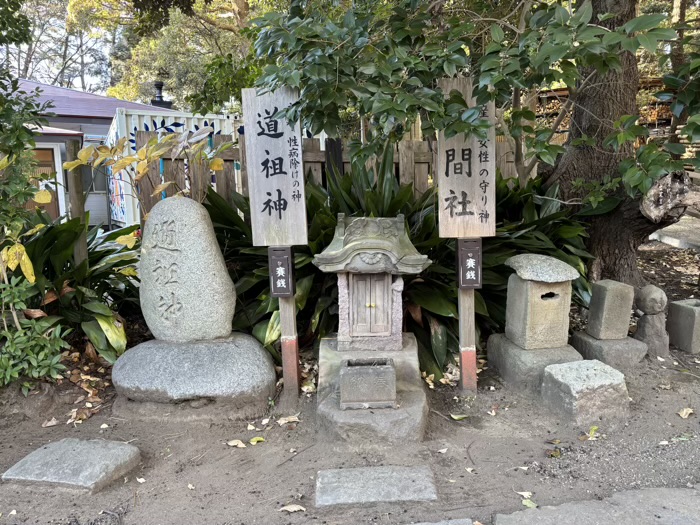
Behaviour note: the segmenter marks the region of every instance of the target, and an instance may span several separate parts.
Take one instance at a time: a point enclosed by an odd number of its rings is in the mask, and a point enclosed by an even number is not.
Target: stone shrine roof
[[[339,214],[334,238],[329,246],[321,253],[315,256],[313,262],[322,271],[330,273],[389,273],[397,275],[402,274],[418,274],[430,265],[432,261],[417,251],[407,235],[403,214],[393,218],[347,217],[343,214]]]
[[[510,258],[504,262],[506,265],[514,269],[517,275],[523,280],[550,283],[556,283],[570,281],[577,279],[580,275],[578,271],[567,263],[553,257],[537,254],[520,254]]]

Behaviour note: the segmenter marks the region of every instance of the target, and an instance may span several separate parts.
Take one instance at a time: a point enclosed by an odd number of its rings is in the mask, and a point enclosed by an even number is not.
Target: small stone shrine
[[[152,209],[144,227],[140,265],[140,301],[147,325],[156,338],[129,349],[118,359],[113,368],[112,377],[118,397],[112,410],[123,415],[147,418],[179,418],[189,420],[233,419],[250,418],[264,413],[275,390],[276,376],[271,358],[262,345],[250,335],[231,332],[236,299],[235,290],[219,248],[210,218],[205,208],[193,199],[174,197],[160,201]]]
[[[669,335],[666,330],[666,320],[665,309],[667,305],[667,296],[663,290],[653,285],[648,285],[636,291],[635,296],[635,305],[643,314],[637,322],[637,330],[634,335],[635,339],[643,342],[647,345],[648,355],[652,358],[660,357],[665,358],[670,356],[669,343]]]
[[[635,295],[634,287],[614,280],[602,280],[592,284],[592,296],[589,309],[589,317],[586,331],[574,332],[570,343],[582,354],[585,359],[597,360],[617,369],[624,369],[632,367],[642,361],[647,352],[647,345],[643,341],[628,337],[631,313]]]
[[[335,435],[345,439],[380,436],[391,441],[422,440],[428,408],[419,369],[416,340],[413,334],[402,333],[403,319],[403,274],[418,274],[432,262],[426,256],[419,254],[408,237],[403,215],[393,218],[352,218],[339,214],[335,235],[330,245],[313,259],[314,264],[325,272],[336,273],[338,277],[339,326],[338,335],[321,340],[319,360],[318,411],[323,424]]]
[[[514,388],[539,393],[545,366],[581,360],[581,355],[572,347],[567,344],[571,295],[571,281],[580,276],[572,266],[552,257],[535,254],[522,254],[509,258],[505,263],[516,271],[509,277],[507,297],[505,334],[493,334],[487,341],[487,353],[489,365],[497,369],[505,383]]]

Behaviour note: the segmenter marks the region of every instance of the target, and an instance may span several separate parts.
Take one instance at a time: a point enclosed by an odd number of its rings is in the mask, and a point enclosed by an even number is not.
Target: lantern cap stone
[[[570,265],[554,257],[537,254],[520,254],[510,258],[504,262],[506,265],[514,269],[517,275],[522,279],[528,281],[535,281],[547,283],[557,283],[575,280],[580,276],[578,271]]]
[[[396,275],[407,274],[418,274],[432,263],[427,256],[420,254],[410,240],[407,233],[403,214],[392,218],[346,217],[341,213],[338,217],[334,238],[328,247],[321,253],[314,256],[313,263],[322,271],[330,273],[388,273]]]

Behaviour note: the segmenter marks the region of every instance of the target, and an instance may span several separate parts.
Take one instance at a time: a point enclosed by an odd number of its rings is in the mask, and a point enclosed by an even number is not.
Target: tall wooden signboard
[[[284,385],[284,402],[289,403],[296,400],[299,392],[300,380],[298,345],[296,327],[296,313],[292,270],[293,266],[291,246],[308,244],[302,156],[302,140],[300,122],[290,126],[286,120],[274,118],[276,113],[298,100],[298,94],[290,88],[282,88],[272,93],[258,95],[255,89],[242,89],[242,97],[251,221],[254,246],[269,246],[271,296],[279,298]]]
[[[485,138],[459,135],[447,139],[441,131],[438,136],[438,160],[436,170],[436,179],[438,187],[439,221],[439,237],[459,239],[457,248],[459,321],[460,325],[460,358],[461,368],[460,385],[463,390],[476,391],[476,338],[474,300],[474,290],[481,287],[481,238],[496,235],[495,196],[496,169],[495,104],[490,103],[482,107],[482,117],[492,123]],[[440,80],[440,86],[446,96],[455,89],[462,94],[469,107],[477,107],[472,95],[472,83],[470,78],[452,78]]]

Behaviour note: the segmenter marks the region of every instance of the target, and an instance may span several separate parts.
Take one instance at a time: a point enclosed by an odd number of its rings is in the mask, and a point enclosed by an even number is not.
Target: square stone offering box
[[[343,361],[340,371],[340,406],[341,410],[352,409],[369,409],[396,408],[396,372],[393,359],[387,358],[367,358],[363,359],[348,359]]]
[[[507,338],[521,347],[528,350],[550,348],[566,347],[568,339],[569,313],[571,299],[571,281],[553,283],[525,280],[514,274],[509,277],[508,285],[505,334]]]
[[[688,299],[670,303],[667,324],[667,330],[669,334],[670,344],[686,352],[694,354],[700,353],[700,299]]]

